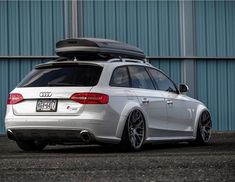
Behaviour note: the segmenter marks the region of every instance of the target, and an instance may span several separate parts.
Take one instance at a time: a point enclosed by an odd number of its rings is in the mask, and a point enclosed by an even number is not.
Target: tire
[[[23,150],[24,151],[39,151],[43,150],[46,146],[47,145],[46,143],[42,143],[35,141],[16,141],[17,144],[19,148]]]
[[[138,151],[142,148],[145,138],[145,129],[146,129],[144,117],[140,110],[135,110],[131,112],[128,117],[125,125],[122,137],[121,146],[123,150],[128,151]]]
[[[204,111],[201,115],[199,120],[197,130],[197,134],[195,142],[195,144],[202,145],[204,145],[209,144],[211,137],[212,122],[211,119],[210,115],[208,111]]]

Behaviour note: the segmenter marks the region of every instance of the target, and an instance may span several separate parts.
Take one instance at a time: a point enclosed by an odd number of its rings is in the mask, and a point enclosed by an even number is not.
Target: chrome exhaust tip
[[[93,140],[93,138],[91,134],[86,130],[82,130],[80,133],[81,138],[83,142],[87,144],[92,142]]]
[[[7,131],[7,135],[8,139],[16,141],[16,138],[13,133],[9,128]]]

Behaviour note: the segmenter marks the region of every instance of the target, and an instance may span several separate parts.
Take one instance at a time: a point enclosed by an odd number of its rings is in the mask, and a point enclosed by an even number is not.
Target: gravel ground
[[[87,146],[49,146],[44,151],[35,153],[24,152],[17,148],[16,144],[4,137],[0,137],[0,182],[9,181],[58,181],[113,181],[168,181],[214,181],[228,181],[235,182],[235,133],[229,133],[227,134],[214,134],[211,144],[207,146],[192,146],[185,143],[175,144],[157,144],[145,147],[143,151],[132,153],[124,153],[119,151],[113,147]]]

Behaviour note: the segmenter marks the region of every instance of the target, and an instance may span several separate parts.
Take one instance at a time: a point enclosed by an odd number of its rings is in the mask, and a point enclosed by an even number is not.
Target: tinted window
[[[93,86],[97,84],[100,77],[100,75],[102,71],[102,67],[86,65],[80,65],[78,66],[54,67],[48,67],[37,69],[35,69],[26,76],[19,85],[19,87],[35,87],[54,86]]]
[[[167,91],[172,92],[178,93],[177,92],[177,88],[176,90],[175,86],[171,80],[166,76],[162,73],[154,69],[149,69],[150,72],[152,76],[157,84],[159,90]]]
[[[129,82],[130,83],[127,67],[118,67],[120,68],[116,68],[114,71],[110,82],[110,86],[123,87],[128,87],[130,86]]]
[[[151,79],[148,74],[144,67],[138,66],[130,66],[128,67],[129,69],[131,79],[131,83],[133,88],[138,88],[151,89],[155,89]]]

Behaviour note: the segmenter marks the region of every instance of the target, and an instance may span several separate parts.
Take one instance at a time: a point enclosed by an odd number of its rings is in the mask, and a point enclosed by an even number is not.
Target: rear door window
[[[121,87],[130,87],[130,81],[128,72],[127,67],[121,66],[123,67],[119,67],[114,70],[110,83],[110,86]]]
[[[83,65],[69,65],[67,66],[45,67],[35,69],[28,74],[22,81],[18,86],[19,87],[34,87],[63,86],[80,86],[84,87],[89,86],[95,86],[98,82],[103,68],[99,66]]]
[[[131,84],[133,88],[152,89],[154,90],[155,88],[151,79],[145,68],[142,66],[128,66],[128,67],[130,74],[131,80]]]

